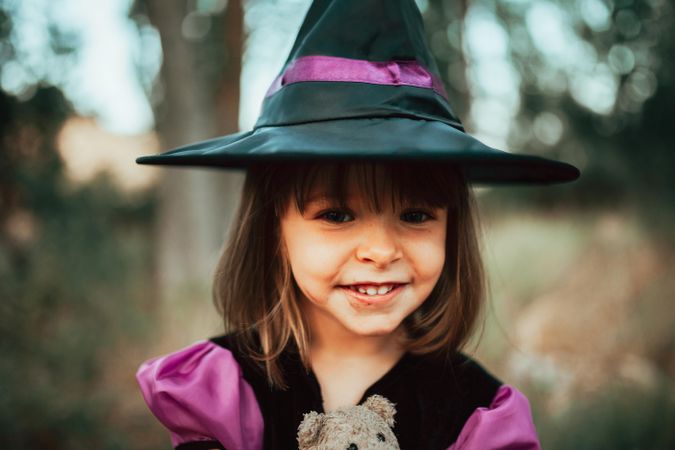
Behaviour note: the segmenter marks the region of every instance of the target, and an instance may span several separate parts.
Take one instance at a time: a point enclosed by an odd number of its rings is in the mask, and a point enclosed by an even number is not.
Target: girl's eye
[[[414,211],[408,211],[401,214],[401,220],[412,223],[422,223],[432,219],[431,215],[423,211],[416,210]]]
[[[336,210],[329,210],[321,213],[318,217],[332,223],[342,223],[351,221],[353,218],[350,214],[344,211]]]

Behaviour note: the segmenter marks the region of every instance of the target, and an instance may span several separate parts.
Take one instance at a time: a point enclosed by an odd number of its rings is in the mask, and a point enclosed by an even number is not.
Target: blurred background
[[[140,167],[133,158],[253,126],[265,92],[283,63],[310,2],[306,0],[21,0],[0,0],[0,447],[4,449],[170,449],[169,436],[144,405],[133,375],[142,361],[220,333],[220,322],[210,301],[211,276],[237,201],[243,174],[236,171]],[[528,394],[542,443],[545,449],[675,449],[675,125],[675,1],[664,0],[419,0],[431,45],[452,102],[469,131],[489,145],[568,161],[582,169],[582,179],[569,185],[536,188],[476,187],[483,220],[483,251],[491,280],[487,323],[468,350],[499,377]]]

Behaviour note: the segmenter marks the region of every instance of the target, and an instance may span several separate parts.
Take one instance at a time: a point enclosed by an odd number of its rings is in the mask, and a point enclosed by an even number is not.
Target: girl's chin
[[[389,335],[397,330],[401,322],[394,322],[390,320],[382,320],[382,318],[368,317],[370,318],[362,318],[354,320],[354,319],[348,324],[343,324],[348,330],[357,335],[364,336],[372,336],[372,337]]]

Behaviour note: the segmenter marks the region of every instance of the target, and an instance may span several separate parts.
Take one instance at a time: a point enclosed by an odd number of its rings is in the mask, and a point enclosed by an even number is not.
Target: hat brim
[[[468,181],[481,184],[548,184],[568,182],[577,179],[581,173],[577,168],[569,164],[536,156],[505,152],[485,145],[473,137],[442,122],[431,120],[418,120],[400,117],[331,120],[274,127],[260,127],[252,131],[237,133],[188,145],[157,155],[139,157],[135,161],[140,164],[245,168],[252,164],[263,162],[326,160],[424,161],[452,162],[461,166]]]

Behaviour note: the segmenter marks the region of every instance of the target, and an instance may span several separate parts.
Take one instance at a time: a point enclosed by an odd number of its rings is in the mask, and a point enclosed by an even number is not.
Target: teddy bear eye
[[[385,436],[381,433],[377,433],[377,439],[382,442],[385,442]]]
[[[348,450],[358,450],[358,446],[354,443],[351,443],[347,449]]]

